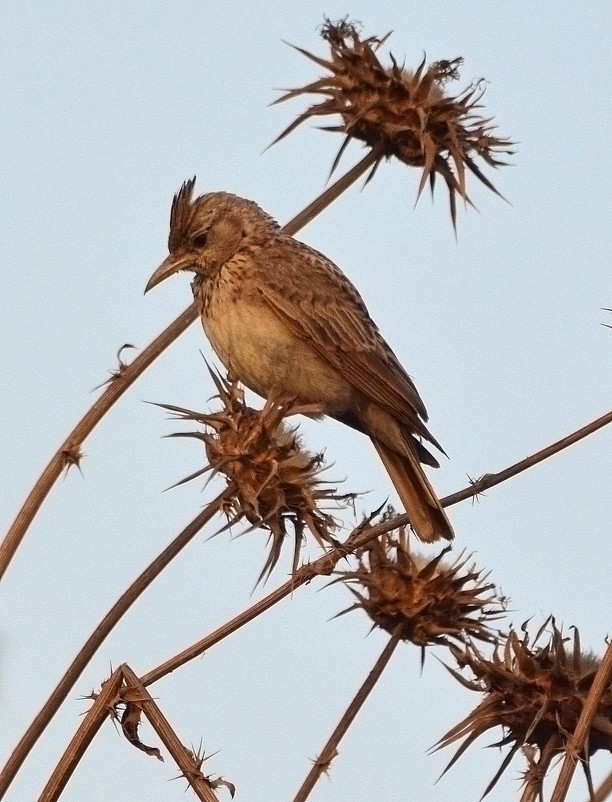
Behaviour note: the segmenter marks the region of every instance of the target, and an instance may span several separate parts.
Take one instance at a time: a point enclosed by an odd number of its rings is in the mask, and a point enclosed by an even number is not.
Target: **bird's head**
[[[151,276],[145,289],[145,293],[170,276],[182,270],[188,270],[205,277],[214,275],[222,265],[234,256],[239,250],[278,229],[278,224],[254,202],[229,193],[221,192],[208,193],[196,198],[192,198],[196,178],[185,182],[172,201],[168,245],[169,255]]]

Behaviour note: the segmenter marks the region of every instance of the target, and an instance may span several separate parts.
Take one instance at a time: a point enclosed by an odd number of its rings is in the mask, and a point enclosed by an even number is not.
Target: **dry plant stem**
[[[263,599],[202,639],[144,675],[141,679],[147,687],[201,654],[270,608],[302,585],[310,581],[318,575],[331,573],[341,557],[364,545],[375,538],[409,522],[407,515],[400,515],[388,521],[363,531],[355,530],[336,552],[330,552],[309,565],[305,565],[294,574],[292,578]],[[612,421],[611,411],[566,437],[496,474],[487,474],[476,482],[472,482],[465,488],[440,500],[442,507],[448,507],[473,496],[512,477],[558,452],[606,425]]]
[[[171,755],[197,797],[204,802],[219,802],[209,783],[201,772],[198,762],[192,753],[182,743],[160,709],[136,675],[128,666],[124,664],[123,669],[124,680],[131,692],[136,691],[138,698],[138,704]]]
[[[35,718],[14,750],[0,774],[0,800],[33,747],[61,705],[65,700],[81,674],[107,636],[135,601],[171,561],[221,508],[227,495],[234,491],[234,486],[228,486],[225,491],[218,496],[163,550],[122,595],[98,625],[79,652],[60,681]]]
[[[381,157],[381,152],[376,148],[369,150],[365,157],[319,196],[307,207],[284,226],[282,230],[288,234],[293,235],[299,231],[335,200],[349,187],[376,164],[377,160]]]
[[[476,481],[471,483],[469,487],[448,496],[441,500],[442,506],[447,507],[476,495],[507,480],[554,455],[612,422],[612,410],[565,437],[530,456],[495,474],[486,474]]]
[[[66,454],[77,453],[86,438],[121,396],[164,350],[186,330],[199,316],[193,303],[159,335],[118,375],[114,376],[106,389],[81,419],[56,452],[36,482],[10,528],[4,540],[0,545],[0,581],[4,575],[27,530],[46,497],[66,466]],[[282,229],[287,233],[293,235],[312,220],[371,168],[378,157],[378,151],[372,150],[356,165],[333,184]]]
[[[565,758],[551,798],[550,802],[563,802],[566,798],[569,788],[578,760],[583,759],[585,747],[593,718],[596,713],[603,695],[612,680],[612,642],[611,642],[595,676],[592,686],[586,700],[574,732],[570,738],[565,749]]]
[[[53,771],[39,798],[39,802],[55,802],[60,796],[75,768],[103,723],[108,717],[110,709],[119,692],[123,680],[122,665],[114,671],[109,679],[103,684],[100,692]]]
[[[305,565],[294,573],[290,579],[270,594],[186,649],[170,658],[141,677],[142,684],[149,686],[200,655],[232,634],[305,584],[310,582],[318,576],[331,574],[339,560],[376,538],[396,528],[405,516],[398,517],[364,530],[357,527],[337,550],[330,550],[323,556],[312,563]]]
[[[113,405],[154,360],[197,319],[198,314],[194,304],[192,304],[139,354],[125,369],[121,374],[114,377],[105,390],[81,419],[56,452],[36,482],[19,512],[0,547],[0,579],[3,577],[27,530],[46,497],[66,466],[66,454],[77,452],[86,438]]]
[[[294,798],[294,802],[305,802],[322,774],[326,773],[337,754],[337,747],[377,682],[401,639],[397,635],[393,635],[388,642],[365,681],[361,686],[334,730]]]
[[[596,790],[592,799],[586,800],[586,802],[604,802],[612,796],[612,771],[602,782]]]
[[[299,570],[290,580],[252,607],[187,649],[152,670],[142,678],[143,685],[150,685],[196,657],[265,611],[319,574],[330,573],[341,556],[392,530],[397,527],[408,523],[407,516],[402,515],[390,521],[361,532],[357,530],[346,540],[338,554],[328,554]],[[115,624],[118,618],[110,619],[115,610],[120,618],[134,600],[123,606],[133,587],[154,569],[154,562],[121,598],[97,628],[74,661],[61,681],[15,749],[0,775],[0,799],[6,790],[36,741],[70,691],[89,659]],[[445,508],[498,484],[545,459],[601,428],[612,421],[611,411],[582,428],[531,456],[496,474],[488,474],[476,482],[440,501]],[[139,593],[153,580],[155,573],[142,588]],[[191,526],[201,518],[197,517]],[[158,560],[169,550],[165,550]],[[173,548],[175,542],[167,548]]]
[[[232,634],[289,595],[300,586],[311,580],[321,572],[316,570],[314,566],[323,565],[330,573],[334,564],[326,555],[312,564],[299,569],[293,577],[267,596],[244,611],[234,618],[186,649],[170,658],[144,675],[140,678],[143,685],[148,686],[161,679],[187,663],[203,654],[210,648]]]
[[[529,785],[525,784],[523,791],[520,797],[519,802],[542,802],[542,800],[537,800],[538,790],[533,787]],[[483,802],[484,796],[480,798],[479,802]]]

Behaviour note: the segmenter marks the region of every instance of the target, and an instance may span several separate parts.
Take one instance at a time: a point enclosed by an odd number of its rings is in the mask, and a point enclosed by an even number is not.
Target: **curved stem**
[[[330,574],[341,557],[348,553],[343,547],[351,541],[351,535],[337,552],[330,551],[314,562],[303,566],[294,573],[292,577],[272,592],[203,638],[154,668],[140,678],[144,686],[148,686],[161,679],[188,662],[196,658],[221,641],[238,630],[288,596],[301,586],[310,582],[317,576],[323,574]]]
[[[368,151],[365,157],[360,161],[343,176],[335,182],[302,211],[286,224],[282,230],[286,233],[292,235],[299,231],[333,202],[349,187],[370,169],[381,157],[379,149],[375,148]]]
[[[312,563],[303,566],[286,582],[270,594],[220,627],[150,671],[141,677],[143,684],[148,686],[197,657],[292,593],[299,587],[311,581],[318,575],[331,574],[339,560],[376,538],[409,523],[407,515],[401,514],[379,524],[365,528],[357,527],[338,549],[327,553]],[[472,482],[464,488],[441,499],[442,507],[448,507],[473,496],[485,489],[500,483],[568,446],[612,421],[612,412],[597,419],[579,430],[496,474],[487,474],[476,483]]]
[[[311,769],[294,798],[293,802],[305,802],[320,777],[329,770],[331,763],[337,755],[337,747],[377,682],[388,663],[400,640],[399,635],[393,635],[390,639],[364,682],[361,686],[326,743],[319,757],[315,760]]]
[[[109,716],[123,683],[123,666],[119,666],[103,684],[100,692],[96,697],[93,704],[89,709],[59,761],[55,765],[52,774],[38,798],[38,802],[56,802],[60,797],[76,766],[92,742],[95,736]]]
[[[597,788],[593,797],[585,802],[604,802],[612,797],[612,772],[610,772]]]
[[[46,497],[68,463],[67,455],[79,453],[80,447],[86,438],[119,398],[150,365],[197,317],[196,306],[192,304],[139,354],[119,375],[113,377],[105,390],[80,420],[53,456],[28,495],[0,547],[0,580],[5,573],[27,530]]]
[[[563,802],[566,798],[575,768],[579,760],[589,760],[585,753],[585,747],[593,719],[596,714],[603,695],[609,687],[612,677],[612,643],[610,643],[603,659],[598,669],[578,720],[575,731],[569,739],[565,748],[565,758],[551,798],[550,802]]]
[[[98,625],[76,656],[66,672],[29,727],[9,758],[0,775],[0,799],[2,798],[29,753],[71,690],[88,663],[111,631],[136,600],[171,561],[221,508],[226,497],[234,491],[234,486],[230,485],[198,514],[141,574],[121,596]]]
[[[78,454],[83,442],[114,404],[159,355],[197,319],[197,308],[192,304],[157,337],[118,375],[114,376],[107,388],[81,419],[56,452],[38,479],[24,502],[0,547],[0,581],[6,571],[26,532],[46,497],[66,466],[70,455]],[[378,151],[374,149],[282,228],[287,233],[294,234],[324,210],[371,167],[379,157]]]
[[[475,496],[482,492],[507,480],[554,455],[612,422],[612,410],[605,414],[594,420],[567,436],[542,449],[497,473],[491,474],[486,474],[476,481],[471,482],[470,486],[464,489],[446,497],[440,502],[446,507]]]

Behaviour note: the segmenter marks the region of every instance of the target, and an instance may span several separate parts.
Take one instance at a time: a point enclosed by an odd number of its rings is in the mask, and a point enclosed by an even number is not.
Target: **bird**
[[[145,293],[179,271],[193,272],[192,290],[203,328],[212,348],[231,376],[265,399],[286,398],[312,412],[311,417],[328,416],[369,436],[405,509],[411,528],[422,542],[453,539],[453,528],[421,464],[440,467],[425,442],[445,453],[426,426],[428,414],[415,385],[370,316],[362,296],[340,268],[320,252],[283,232],[277,222],[254,202],[227,192],[211,192],[194,197],[195,177],[183,184],[172,200],[167,257],[150,276]]]

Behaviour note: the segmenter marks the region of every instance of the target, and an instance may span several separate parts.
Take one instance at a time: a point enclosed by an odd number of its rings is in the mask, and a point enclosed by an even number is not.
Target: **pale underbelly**
[[[321,404],[329,415],[340,414],[351,407],[352,387],[338,372],[317,354],[307,341],[297,337],[266,307],[234,302],[223,306],[222,315],[214,303],[209,307],[207,316],[202,321],[205,332],[214,350],[227,369],[245,385],[264,398],[286,396],[305,404]]]

